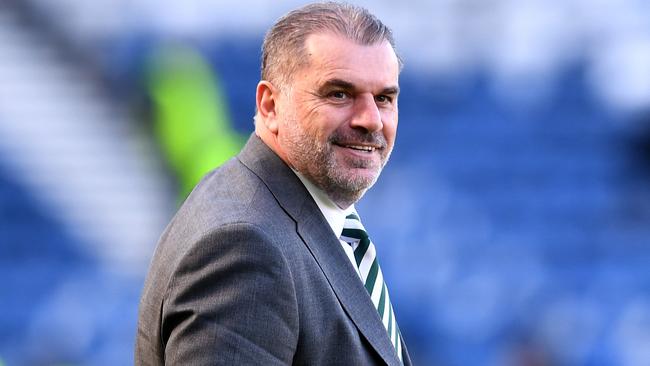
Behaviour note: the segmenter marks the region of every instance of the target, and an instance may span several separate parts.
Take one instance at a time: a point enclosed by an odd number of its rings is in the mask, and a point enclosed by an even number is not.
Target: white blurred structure
[[[89,246],[81,249],[119,273],[142,276],[157,238],[172,212],[174,203],[166,179],[154,158],[153,146],[133,130],[138,125],[99,92],[97,85],[88,74],[62,59],[55,48],[23,27],[11,14],[0,9],[0,162],[15,172],[13,176],[30,189],[40,202],[65,226],[67,230]]]

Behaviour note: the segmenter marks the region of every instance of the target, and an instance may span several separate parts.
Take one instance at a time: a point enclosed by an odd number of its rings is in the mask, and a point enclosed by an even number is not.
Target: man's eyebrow
[[[330,79],[325,82],[319,89],[321,92],[325,92],[331,90],[329,89],[337,88],[349,91],[353,91],[357,89],[355,84],[345,80],[339,79]],[[379,94],[395,95],[399,94],[399,90],[400,90],[398,86],[390,86],[392,87],[387,87],[383,89]]]
[[[331,89],[336,88],[347,90],[355,90],[356,86],[352,83],[341,79],[329,79],[331,80],[327,80],[320,88],[319,87],[320,91],[327,91]]]
[[[388,87],[382,90],[380,94],[391,95],[398,95],[400,90],[401,89],[397,86],[391,86],[393,87]]]

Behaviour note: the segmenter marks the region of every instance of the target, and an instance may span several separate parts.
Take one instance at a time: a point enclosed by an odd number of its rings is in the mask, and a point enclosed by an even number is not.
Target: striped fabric
[[[349,243],[352,247],[354,252],[354,259],[359,270],[362,281],[372,300],[387,331],[389,337],[400,359],[403,363],[401,341],[401,335],[395,317],[386,285],[377,259],[375,247],[361,223],[360,219],[354,212],[346,217],[343,231],[340,239],[345,242]]]

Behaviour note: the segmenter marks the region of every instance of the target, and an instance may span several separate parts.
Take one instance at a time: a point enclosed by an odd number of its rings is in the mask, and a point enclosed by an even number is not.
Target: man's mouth
[[[338,145],[340,146],[351,149],[364,152],[372,152],[376,150],[378,148],[374,146],[362,145]]]
[[[329,142],[339,147],[348,149],[362,153],[370,154],[376,152],[381,151],[386,148],[387,144],[383,136],[379,133],[373,134],[355,134],[351,133],[347,134],[341,133],[336,133],[330,138]]]

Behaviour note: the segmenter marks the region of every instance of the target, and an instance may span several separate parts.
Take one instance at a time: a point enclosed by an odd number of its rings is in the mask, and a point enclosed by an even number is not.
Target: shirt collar
[[[339,207],[330,199],[328,195],[316,186],[300,173],[294,170],[294,172],[306,188],[316,203],[335,235],[340,239],[344,226],[346,217],[351,213],[356,212],[354,205],[351,206],[344,210]]]

